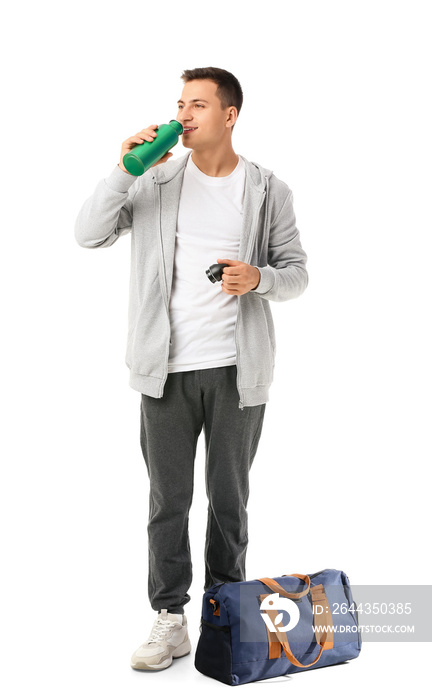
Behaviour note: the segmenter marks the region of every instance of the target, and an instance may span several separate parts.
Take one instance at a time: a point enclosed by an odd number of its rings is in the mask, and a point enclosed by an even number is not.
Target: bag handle
[[[262,582],[270,588],[275,592],[285,597],[293,599],[298,599],[308,594],[310,587],[310,579],[308,575],[292,574],[291,576],[298,578],[304,581],[307,585],[306,589],[298,593],[292,593],[287,591],[274,580],[270,578],[262,578],[256,579]]]
[[[326,647],[327,636],[327,632],[323,632],[321,637],[319,641],[320,649],[318,654],[314,660],[310,663],[306,664],[302,664],[294,655],[291,650],[289,645],[286,633],[279,632],[276,627],[276,632],[274,633],[283,649],[286,656],[291,663],[297,667],[303,668],[307,668],[312,666],[317,663]]]
[[[301,668],[307,668],[312,666],[318,662],[324,650],[333,648],[334,637],[332,616],[323,585],[320,584],[311,588],[309,577],[296,574],[292,575],[305,580],[308,584],[308,590],[299,594],[293,594],[301,597],[310,590],[314,616],[315,637],[320,649],[315,659],[308,664],[303,664],[295,657],[290,648],[286,632],[280,632],[277,628],[274,623],[279,611],[274,609],[266,611],[273,624],[275,631],[270,631],[267,627],[267,631],[269,646],[269,659],[280,658],[281,646],[287,658],[294,665]],[[276,588],[280,588],[276,582],[271,579],[257,579],[269,585],[269,582],[275,585]],[[260,595],[261,602],[266,599],[267,593]],[[272,584],[271,589],[278,593],[282,592],[274,589]]]

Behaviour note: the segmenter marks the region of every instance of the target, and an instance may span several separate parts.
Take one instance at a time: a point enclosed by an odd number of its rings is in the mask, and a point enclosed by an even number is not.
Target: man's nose
[[[193,118],[192,117],[187,111],[183,109],[180,116],[179,121],[182,123],[186,123],[184,122],[189,121]]]

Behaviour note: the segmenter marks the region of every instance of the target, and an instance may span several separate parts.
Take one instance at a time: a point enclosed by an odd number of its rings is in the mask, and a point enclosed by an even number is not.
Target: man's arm
[[[230,259],[217,259],[217,263],[224,263],[228,266],[223,269],[222,280],[222,290],[229,295],[240,295],[250,292],[258,294],[263,298],[274,301],[284,301],[297,297],[306,289],[308,282],[308,275],[306,269],[307,256],[301,245],[292,203],[292,192],[288,189],[288,194],[270,229],[267,259],[268,263],[265,267],[253,266],[244,262]]]
[[[296,219],[293,207],[293,196],[290,189],[280,211],[270,229],[268,249],[268,264],[264,267],[256,266],[260,273],[260,280],[257,286],[250,292],[272,301],[284,301],[301,296],[308,284],[308,274],[306,268],[307,256],[301,245],[299,232],[296,226]]]
[[[133,199],[139,187],[138,177],[130,174],[123,166],[123,157],[135,147],[146,142],[153,142],[157,135],[158,124],[153,124],[125,140],[122,144],[119,164],[114,169],[109,177],[99,183],[93,195],[83,205],[77,218],[75,226],[75,237],[80,246],[90,248],[110,246],[117,241],[119,237],[130,232],[132,225],[132,209]],[[168,151],[153,167],[166,161],[173,154]]]
[[[75,237],[79,245],[86,248],[107,247],[116,242],[120,236],[130,232],[132,224],[132,202],[139,185],[137,176],[133,176],[117,166],[106,179],[99,182],[92,196],[85,201],[78,215],[75,225]]]

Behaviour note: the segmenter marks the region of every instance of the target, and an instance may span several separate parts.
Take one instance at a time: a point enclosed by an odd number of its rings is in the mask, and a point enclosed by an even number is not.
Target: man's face
[[[220,144],[221,140],[230,135],[232,126],[235,120],[232,110],[233,121],[227,122],[230,115],[230,108],[222,110],[220,99],[216,94],[217,84],[210,80],[195,80],[187,82],[184,86],[181,98],[178,102],[178,110],[177,119],[183,126],[184,130],[182,135],[183,145],[188,148],[202,150],[214,147]]]

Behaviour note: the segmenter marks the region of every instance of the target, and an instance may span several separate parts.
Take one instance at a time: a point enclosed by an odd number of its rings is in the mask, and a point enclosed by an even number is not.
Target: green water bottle
[[[167,124],[162,124],[155,130],[157,135],[152,142],[147,141],[134,147],[131,151],[125,154],[123,158],[123,165],[130,174],[137,176],[141,175],[163,157],[171,148],[177,144],[179,137],[183,132],[183,127],[181,123],[176,120],[172,120]]]

